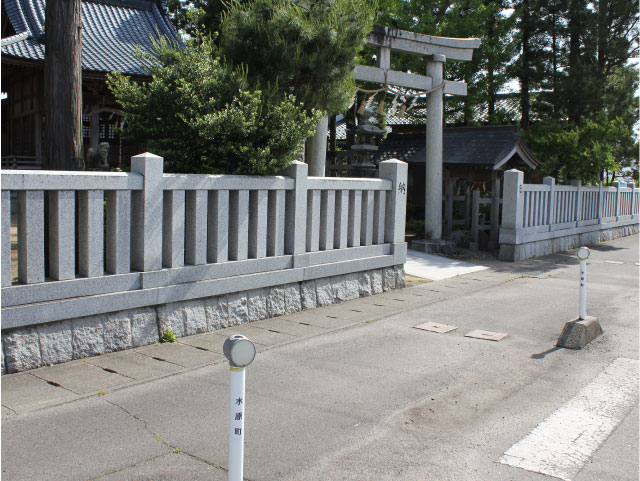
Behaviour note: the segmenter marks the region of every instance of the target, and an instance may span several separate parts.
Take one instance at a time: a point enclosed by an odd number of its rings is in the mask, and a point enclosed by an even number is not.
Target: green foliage
[[[544,161],[540,168],[541,174],[553,176],[563,181],[578,179],[586,183],[592,183],[604,178],[609,174],[619,173],[623,167],[635,164],[632,160],[637,149],[627,125],[619,118],[608,120],[605,114],[601,113],[596,120],[584,120],[577,126],[570,123],[546,122],[535,125],[525,138],[537,157]]]
[[[374,0],[316,0],[305,2],[295,2],[288,0],[256,0],[248,4],[236,2],[223,16],[220,41],[222,57],[233,66],[246,66],[247,77],[251,85],[262,90],[278,90],[286,95],[293,94],[307,110],[318,109],[330,114],[341,112],[350,104],[354,90],[354,82],[351,74],[358,62],[357,55],[371,29],[375,7]]]
[[[638,80],[637,69],[626,63],[638,50],[638,0],[599,0],[593,3],[582,0],[517,0],[518,33],[525,51],[524,39],[528,39],[528,56],[521,55],[519,61],[521,67],[518,73],[521,85],[528,87],[522,91],[523,102],[531,102],[531,118],[552,119],[556,122],[531,123],[531,132],[527,139],[533,150],[544,163],[541,170],[546,174],[568,179],[574,178],[589,182],[597,179],[610,180],[617,175],[637,174],[637,146],[634,140],[633,128],[638,122],[637,98]],[[523,128],[529,125],[528,112],[523,109]],[[543,90],[535,95],[530,94],[536,90]],[[525,22],[527,12],[530,19]]]
[[[250,88],[245,71],[240,67],[234,69],[222,63],[211,40],[204,36],[180,49],[161,40],[156,44],[157,60],[147,57],[152,80],[147,83],[136,83],[119,73],[108,75],[108,84],[122,107],[127,119],[123,134],[131,140],[148,143],[148,149],[165,158],[165,170],[170,172],[224,174],[270,175],[286,167],[301,148],[302,143],[313,131],[320,117],[319,112],[303,110],[292,95],[277,96],[272,93]]]
[[[215,40],[220,29],[221,18],[230,6],[229,2],[222,0],[167,0],[166,3],[170,19],[177,30],[184,35],[190,36],[194,38],[206,37],[210,36]]]
[[[444,74],[447,79],[465,81],[469,87],[467,97],[449,98],[445,104],[448,117],[462,111],[465,125],[469,125],[472,121],[474,107],[481,104],[489,104],[489,123],[500,123],[505,114],[494,110],[496,96],[510,78],[509,66],[517,52],[518,42],[512,34],[516,17],[505,13],[506,3],[501,1],[493,2],[478,0],[470,0],[463,2],[448,0],[436,0],[425,2],[408,2],[400,0],[380,0],[380,10],[376,19],[376,23],[424,34],[450,37],[469,38],[473,37],[481,39],[480,47],[474,52],[472,60],[463,62],[446,61]],[[425,65],[419,56],[411,55],[402,56],[394,53],[391,58],[394,69],[404,71],[410,70],[424,75]]]
[[[406,221],[405,230],[406,234],[424,234],[425,230],[425,220],[411,219]]]
[[[567,119],[577,125],[585,118],[594,120],[603,109],[607,109],[610,119],[619,116],[628,121],[619,111],[612,113],[609,90],[612,76],[619,75],[626,67],[628,60],[638,54],[638,0],[600,0],[592,2],[585,0],[515,0],[514,5],[519,19],[517,33],[523,52],[519,57],[517,74],[522,85],[528,85],[528,90],[524,94],[531,103],[532,117]],[[633,100],[633,88],[615,101],[618,105],[615,110],[627,110],[630,102],[635,110],[638,102]],[[530,99],[530,92],[541,90],[542,94]]]
[[[161,343],[172,343],[177,341],[177,339],[174,333],[170,330],[165,330],[160,340]]]
[[[637,65],[626,65],[613,68],[607,77],[603,93],[603,99],[604,107],[609,118],[620,117],[626,125],[630,126],[638,123],[638,95],[639,83],[638,79],[639,70]]]

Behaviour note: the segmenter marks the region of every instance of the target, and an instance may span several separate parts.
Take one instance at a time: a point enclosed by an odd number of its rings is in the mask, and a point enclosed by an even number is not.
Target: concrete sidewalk
[[[487,269],[488,267],[481,265],[473,264],[436,255],[429,254],[413,250],[408,250],[407,255],[407,260],[405,264],[405,274],[434,281],[437,281],[457,276],[471,273]]]
[[[419,292],[390,291],[383,294],[283,316],[178,339],[176,343],[157,344],[64,363],[2,377],[2,399],[3,419],[41,409],[118,390],[190,371],[198,368],[227,362],[222,353],[222,346],[225,339],[233,334],[244,334],[256,344],[258,353],[295,342],[327,333],[376,321],[428,303],[428,298],[439,299],[443,289],[453,289],[451,284],[438,284],[438,286],[422,287]],[[419,284],[424,280],[441,280],[488,268],[433,255],[410,251],[407,264],[411,265],[406,274],[417,278],[408,280],[409,286]],[[488,276],[477,281],[493,282],[518,277],[510,264],[505,264],[502,272],[496,270]]]
[[[148,346],[2,377],[2,480],[178,480],[226,479],[228,407],[228,366],[222,354],[222,343],[229,334],[243,333],[257,344],[259,354],[247,373],[246,438],[246,478],[252,480],[305,480],[544,479],[548,477],[495,463],[502,453],[594,377],[597,372],[616,358],[638,359],[638,236],[597,245],[590,260],[589,312],[599,316],[606,334],[580,352],[553,348],[563,325],[577,314],[577,260],[569,253],[515,263],[487,262],[486,269],[436,282],[417,283],[405,289],[218,331],[179,339],[177,343]],[[620,441],[623,448],[611,450],[600,463],[610,465],[607,478],[593,478],[588,465],[577,481],[593,479],[637,479],[637,456],[623,452],[638,448]],[[465,337],[473,328],[507,333],[507,339],[497,342]],[[413,329],[424,322],[437,322],[457,327],[446,335]],[[622,426],[633,425],[634,418],[627,418]],[[611,456],[623,459],[611,464]]]

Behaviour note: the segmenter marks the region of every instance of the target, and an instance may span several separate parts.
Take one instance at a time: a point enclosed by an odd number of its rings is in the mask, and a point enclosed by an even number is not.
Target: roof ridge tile
[[[148,75],[148,66],[145,61],[135,56],[135,51],[138,47],[153,54],[151,37],[164,36],[180,45],[178,35],[168,19],[167,12],[160,0],[82,0],[83,41],[82,45],[82,70],[98,72],[120,71],[125,74]],[[44,61],[44,50],[38,31],[33,31],[33,23],[37,24],[42,15],[46,0],[5,0],[5,5],[11,12],[10,22],[21,33],[2,40],[2,49],[3,63],[11,58],[39,61]],[[25,16],[30,17],[30,23],[25,20]],[[21,28],[26,23],[25,29]]]

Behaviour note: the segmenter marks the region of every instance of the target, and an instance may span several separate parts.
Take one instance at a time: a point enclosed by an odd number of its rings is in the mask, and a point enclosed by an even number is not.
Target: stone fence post
[[[11,286],[12,281],[11,262],[11,221],[10,198],[10,191],[1,191],[1,235],[0,237],[2,245],[1,252],[1,283],[2,287]]]
[[[598,211],[597,216],[599,226],[602,223],[603,200],[603,183],[601,179],[598,183]]]
[[[620,216],[620,189],[621,185],[620,183],[616,181],[611,183],[611,186],[616,188],[615,209],[615,213],[616,221],[618,221]]]
[[[379,162],[379,178],[391,180],[392,188],[388,193],[386,201],[384,241],[392,244],[404,243],[406,210],[408,164],[396,159]]]
[[[285,200],[286,208],[285,231],[285,240],[284,244],[285,254],[294,255],[294,268],[296,263],[295,256],[306,252],[307,192],[308,164],[294,160],[282,173],[282,175],[292,177],[295,183],[293,191],[287,191]]]
[[[524,194],[522,191],[524,176],[523,172],[516,169],[506,170],[504,176],[503,197],[502,228],[515,230],[523,227],[524,199]]]
[[[549,230],[551,230],[551,226],[555,223],[556,202],[554,193],[555,187],[555,178],[551,177],[543,177],[543,184],[550,186],[549,195],[548,208],[547,219],[549,227]]]
[[[576,187],[575,213],[574,214],[576,227],[578,227],[580,222],[582,219],[582,184],[580,180],[573,179],[570,181],[570,185]]]
[[[144,272],[162,269],[163,209],[163,158],[150,153],[145,153],[132,157],[131,172],[138,173],[144,176],[143,191],[132,191],[131,248],[131,268]]]

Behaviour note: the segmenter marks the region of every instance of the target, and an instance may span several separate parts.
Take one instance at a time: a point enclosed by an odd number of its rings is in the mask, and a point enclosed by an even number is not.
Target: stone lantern
[[[374,153],[378,151],[378,148],[386,132],[378,127],[372,125],[371,120],[373,113],[370,109],[364,109],[363,113],[358,115],[358,126],[347,129],[347,134],[348,154],[349,158],[348,163],[350,167],[351,175],[358,177],[373,177],[377,176],[377,166],[372,160]]]

